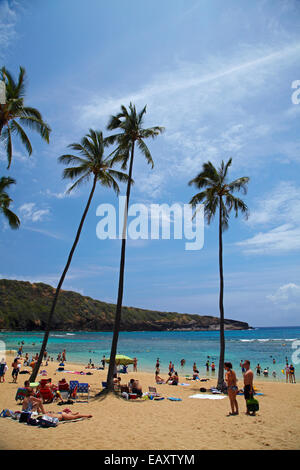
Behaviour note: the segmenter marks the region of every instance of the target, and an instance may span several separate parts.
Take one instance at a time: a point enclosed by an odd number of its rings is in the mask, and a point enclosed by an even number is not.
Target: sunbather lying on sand
[[[67,411],[63,411],[62,413],[49,412],[43,413],[46,415],[52,417],[58,418],[59,421],[65,421],[83,418],[90,418],[93,416],[91,415],[87,415],[81,414],[78,412]]]

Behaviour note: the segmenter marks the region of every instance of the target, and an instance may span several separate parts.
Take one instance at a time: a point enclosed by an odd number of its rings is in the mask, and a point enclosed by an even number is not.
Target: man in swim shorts
[[[245,369],[244,378],[244,397],[247,403],[247,400],[253,397],[253,391],[254,393],[253,386],[253,379],[254,375],[252,370],[250,368],[250,362],[249,360],[245,360],[243,367]],[[246,415],[250,415],[250,413],[247,407]],[[255,412],[253,412],[253,415],[255,415]]]

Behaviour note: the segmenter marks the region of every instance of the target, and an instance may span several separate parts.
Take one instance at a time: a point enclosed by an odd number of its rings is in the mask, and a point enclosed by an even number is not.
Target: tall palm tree
[[[238,217],[239,212],[243,213],[247,218],[248,214],[248,207],[240,198],[234,197],[233,192],[241,190],[245,195],[247,191],[248,177],[242,177],[228,183],[227,173],[232,161],[231,157],[225,165],[223,160],[220,167],[217,170],[210,161],[204,164],[201,172],[193,179],[189,183],[202,191],[193,196],[190,203],[194,208],[197,204],[204,203],[204,213],[207,223],[210,224],[214,217],[218,207],[219,211],[219,264],[220,286],[219,300],[220,320],[220,355],[217,387],[221,390],[223,386],[224,372],[225,339],[224,332],[224,310],[223,301],[224,289],[223,266],[223,247],[222,234],[229,226],[229,216],[232,209],[235,211],[235,217]]]
[[[12,200],[7,193],[6,190],[11,184],[15,184],[16,182],[13,178],[7,177],[2,177],[0,180],[0,212],[4,215],[12,229],[18,229],[20,224],[20,221],[17,215],[10,210],[9,207],[12,201]]]
[[[25,86],[25,69],[21,66],[17,83],[12,76],[4,67],[1,69],[2,79],[5,83],[6,93],[6,104],[0,104],[0,138],[5,144],[8,161],[8,168],[10,167],[12,159],[12,135],[15,134],[20,138],[22,143],[30,156],[32,152],[32,147],[29,139],[22,126],[26,126],[31,129],[37,131],[44,140],[49,144],[49,135],[51,130],[47,123],[44,122],[41,114],[38,110],[32,107],[24,106]]]
[[[115,318],[113,335],[107,379],[107,392],[113,391],[113,377],[115,365],[115,359],[120,327],[122,306],[124,282],[127,218],[131,187],[134,156],[136,145],[149,164],[154,167],[153,159],[144,139],[151,137],[153,139],[163,132],[165,128],[157,126],[145,129],[143,127],[143,118],[146,111],[146,106],[138,113],[135,106],[131,102],[128,109],[122,105],[121,112],[110,118],[107,129],[111,131],[117,129],[121,129],[120,133],[108,137],[109,143],[116,143],[117,147],[113,154],[113,160],[117,162],[122,162],[122,169],[126,169],[129,161],[129,167],[127,188],[126,195],[126,204],[124,216],[124,220],[119,277],[118,294]]]
[[[89,197],[82,216],[80,222],[77,232],[64,269],[56,289],[49,315],[43,341],[38,360],[31,375],[30,380],[35,381],[46,347],[51,327],[52,320],[60,291],[71,262],[76,247],[82,230],[83,225],[93,197],[97,182],[106,187],[111,188],[118,194],[119,192],[119,187],[116,181],[127,182],[128,177],[125,173],[111,169],[113,165],[112,159],[108,157],[104,157],[104,149],[108,144],[107,140],[103,138],[102,132],[90,129],[88,134],[82,138],[81,143],[73,143],[69,145],[70,149],[77,151],[81,156],[77,156],[68,154],[60,156],[58,159],[60,163],[76,165],[74,166],[65,168],[63,172],[63,178],[70,179],[74,179],[78,178],[72,186],[68,189],[68,193],[82,184],[92,179],[92,186]]]

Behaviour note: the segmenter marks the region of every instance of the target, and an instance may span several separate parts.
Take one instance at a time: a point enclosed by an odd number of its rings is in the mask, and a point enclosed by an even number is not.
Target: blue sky
[[[1,174],[13,176],[18,182],[10,191],[14,210],[22,220],[19,231],[11,231],[4,220],[0,220],[1,278],[46,282],[55,286],[62,270],[90,190],[89,184],[70,196],[66,195],[67,182],[61,179],[63,167],[57,163],[57,157],[67,152],[67,144],[80,141],[90,128],[105,130],[110,115],[119,111],[121,103],[127,107],[132,100],[140,110],[147,103],[145,126],[159,125],[166,127],[165,134],[149,144],[155,164],[153,171],[137,153],[134,169],[133,203],[156,204],[188,203],[195,191],[186,184],[201,170],[203,163],[209,160],[216,164],[232,156],[231,179],[241,176],[250,176],[249,190],[245,200],[250,210],[249,220],[231,218],[230,228],[224,236],[225,317],[246,321],[253,326],[299,325],[300,282],[299,263],[300,235],[300,105],[292,103],[292,82],[300,79],[300,2],[291,0],[277,0],[248,2],[208,0],[171,0],[144,2],[133,0],[88,0],[14,1],[0,0],[0,62],[16,76],[20,65],[25,67],[27,74],[27,104],[38,108],[52,129],[49,146],[32,133],[33,154],[30,159],[15,140],[13,163],[7,172],[4,150],[0,149]],[[199,251],[185,251],[183,240],[129,240],[127,250],[124,305],[179,312],[218,315],[218,231],[215,222],[205,229],[204,248]],[[100,240],[96,237],[97,207],[102,203],[118,204],[117,198],[111,191],[98,186],[76,253],[63,287],[108,302],[116,303],[121,240]]]

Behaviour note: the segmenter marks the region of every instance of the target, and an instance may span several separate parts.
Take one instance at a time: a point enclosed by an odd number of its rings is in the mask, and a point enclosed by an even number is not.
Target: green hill
[[[44,330],[53,298],[54,288],[46,284],[2,279],[0,283],[0,329],[19,330]],[[76,331],[80,330],[95,331],[112,331],[115,312],[115,305],[99,301],[72,291],[61,291],[52,325],[52,330]],[[215,330],[219,328],[219,321],[217,317],[154,311],[131,307],[123,307],[121,330],[126,331],[191,329],[196,330]],[[231,320],[225,320],[225,329],[249,329],[248,323]]]

